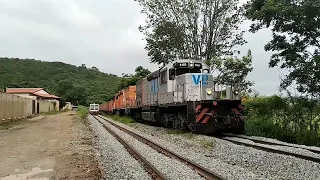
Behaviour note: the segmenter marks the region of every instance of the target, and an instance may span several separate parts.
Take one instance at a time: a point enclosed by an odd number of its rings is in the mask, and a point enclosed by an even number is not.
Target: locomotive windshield
[[[176,72],[175,75],[177,76],[188,73],[201,73],[201,68],[196,68],[196,67],[194,68],[176,68]]]

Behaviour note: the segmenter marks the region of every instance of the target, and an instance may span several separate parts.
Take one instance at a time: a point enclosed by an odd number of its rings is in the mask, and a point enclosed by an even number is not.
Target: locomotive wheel
[[[171,127],[173,124],[171,120],[170,122],[170,119],[168,118],[170,118],[168,114],[164,114],[163,119],[163,123],[165,127]]]
[[[244,136],[246,132],[245,127],[245,123],[241,122],[243,123],[239,123],[238,126],[237,125],[234,129],[234,133],[239,134],[243,134]]]

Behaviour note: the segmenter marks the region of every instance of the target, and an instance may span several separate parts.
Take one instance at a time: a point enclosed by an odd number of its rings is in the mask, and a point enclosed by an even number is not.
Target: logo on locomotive
[[[202,85],[207,85],[208,83],[207,81],[209,80],[209,76],[205,74],[193,74],[192,77],[193,82],[196,86],[197,85],[200,83],[200,80]]]

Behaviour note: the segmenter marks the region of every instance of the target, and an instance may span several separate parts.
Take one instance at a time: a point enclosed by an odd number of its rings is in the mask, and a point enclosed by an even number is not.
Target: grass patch
[[[246,126],[246,134],[249,135],[259,136],[271,138],[290,143],[307,145],[320,146],[320,127],[319,123],[320,121],[318,117],[320,113],[320,103],[317,103],[301,98],[290,99],[277,96],[272,96],[270,97],[258,97],[249,99],[245,104],[247,113]]]
[[[168,129],[167,132],[169,134],[182,134],[187,133],[185,131],[177,129]]]
[[[167,133],[170,134],[181,134],[187,138],[188,139],[193,139],[194,138],[194,134],[191,132],[185,131],[178,129],[167,129]]]
[[[114,120],[122,123],[128,125],[135,123],[135,119],[134,121],[132,118],[125,116],[111,115],[113,116],[105,116]]]
[[[209,148],[213,148],[214,146],[214,142],[212,141],[210,141],[202,139],[200,141],[201,146],[202,145],[204,146],[202,147]]]
[[[194,138],[194,134],[189,132],[190,133],[186,133],[185,135],[187,139],[193,139]]]
[[[89,111],[86,107],[82,106],[79,106],[77,110],[77,114],[82,120],[86,119],[89,113]]]
[[[0,130],[4,130],[8,129],[8,127],[0,125]]]

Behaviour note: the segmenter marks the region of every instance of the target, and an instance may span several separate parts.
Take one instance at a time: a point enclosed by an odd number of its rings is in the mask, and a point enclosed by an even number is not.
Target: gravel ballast
[[[271,153],[256,149],[235,144],[231,142],[213,137],[201,135],[179,134],[168,134],[168,129],[160,127],[151,126],[139,123],[135,123],[128,128],[148,138],[153,141],[158,143],[179,154],[211,170],[228,179],[320,179],[320,164],[302,159],[290,156],[275,153]],[[113,121],[122,126],[129,127],[119,122]],[[295,152],[305,153],[300,148]],[[212,144],[208,147],[203,147],[207,144]],[[273,147],[273,144],[268,146]]]
[[[88,119],[90,123],[92,129],[96,136],[97,136],[95,144],[97,150],[96,151],[97,158],[101,166],[103,166],[103,171],[104,179],[133,179],[150,180],[151,178],[150,176],[144,169],[137,160],[132,157],[122,145],[120,142],[104,129],[100,123],[91,116],[89,116]]]
[[[160,171],[168,179],[176,180],[177,179],[204,179],[197,173],[187,166],[176,160],[168,157],[158,152],[149,146],[141,142],[130,135],[120,130],[109,123],[101,119],[103,123],[113,131],[115,132],[122,138],[132,146],[146,159]]]

